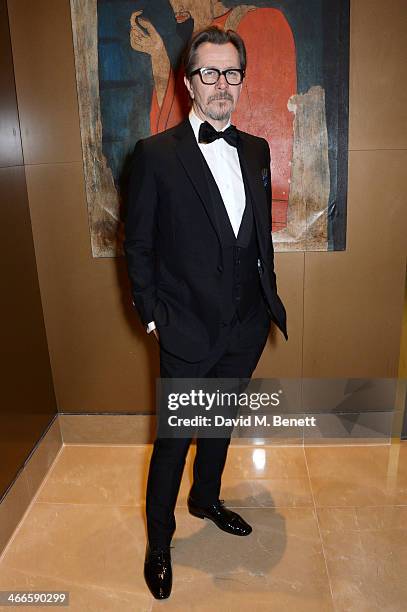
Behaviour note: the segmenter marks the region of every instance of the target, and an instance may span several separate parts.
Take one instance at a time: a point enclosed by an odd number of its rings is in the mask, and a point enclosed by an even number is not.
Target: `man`
[[[190,116],[178,126],[137,143],[133,159],[124,245],[135,306],[148,331],[153,330],[160,344],[160,376],[167,378],[250,378],[266,343],[272,318],[287,339],[285,308],[277,294],[271,234],[270,154],[267,141],[240,131],[230,125],[230,117],[238,101],[246,66],[246,53],[243,41],[234,31],[224,31],[212,26],[196,34],[191,41],[185,55],[185,84],[193,101]],[[190,439],[156,438],[149,470],[146,502],[148,541],[144,575],[152,594],[160,599],[170,596],[172,582],[170,544],[175,528],[174,510]],[[230,438],[198,438],[193,485],[188,498],[188,510],[197,517],[210,519],[221,529],[235,535],[246,536],[252,529],[238,514],[227,509],[219,498],[222,474]]]

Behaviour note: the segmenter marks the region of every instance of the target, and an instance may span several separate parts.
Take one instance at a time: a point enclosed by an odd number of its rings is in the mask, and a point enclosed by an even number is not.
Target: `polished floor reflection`
[[[388,446],[275,446],[245,447],[231,446],[223,479],[222,497],[229,507],[239,508],[239,512],[253,527],[252,535],[239,539],[219,530],[212,523],[193,518],[186,509],[186,499],[190,484],[194,446],[190,450],[176,511],[177,529],[172,548],[174,583],[171,599],[159,602],[153,599],[144,583],[142,572],[145,549],[144,495],[151,446],[65,446],[0,560],[0,590],[59,590],[70,591],[70,612],[140,612],[160,609],[185,611],[192,610],[329,612],[404,611],[407,606],[407,443],[396,443]]]

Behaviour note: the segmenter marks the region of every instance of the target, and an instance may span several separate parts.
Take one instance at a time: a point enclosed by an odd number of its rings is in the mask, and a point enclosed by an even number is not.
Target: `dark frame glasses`
[[[194,76],[195,74],[199,74],[202,84],[213,85],[217,83],[223,74],[226,80],[229,85],[237,85],[241,84],[243,80],[245,75],[245,71],[240,68],[230,68],[222,71],[216,68],[208,67],[201,67],[191,72],[190,77]]]

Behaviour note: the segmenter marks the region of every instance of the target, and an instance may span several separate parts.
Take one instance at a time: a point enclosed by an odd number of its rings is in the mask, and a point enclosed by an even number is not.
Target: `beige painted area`
[[[347,252],[319,253],[305,253],[304,291],[304,376],[383,377],[397,376],[404,292],[405,258],[407,243],[407,188],[404,179],[407,162],[407,151],[350,151],[349,162],[348,220]]]
[[[153,338],[145,334],[132,309],[124,258],[92,258],[84,188],[69,6],[69,0],[8,0],[22,130],[30,208],[43,307],[59,411],[72,412],[153,412],[153,381],[158,372],[158,348]],[[351,0],[351,62],[348,251],[329,253],[279,253],[276,257],[279,291],[288,311],[288,344],[278,334],[271,337],[256,371],[257,376],[395,376],[399,358],[406,247],[406,199],[405,170],[407,162],[405,54],[406,8],[405,1]]]
[[[350,130],[349,149],[407,149],[407,87],[406,82],[407,32],[407,5],[405,0],[350,0],[351,8],[351,23],[350,102]]]
[[[69,164],[34,165],[27,168],[27,185],[32,213],[33,234],[35,238],[37,262],[52,365],[59,410],[66,412],[146,412],[151,411],[153,377],[158,364],[158,351],[154,335],[147,336],[139,322],[129,300],[129,290],[124,258],[92,259],[90,248],[85,199],[82,162]]]
[[[58,162],[77,161],[82,159],[75,75],[69,0],[8,0],[8,7],[21,133],[25,164],[49,164]]]

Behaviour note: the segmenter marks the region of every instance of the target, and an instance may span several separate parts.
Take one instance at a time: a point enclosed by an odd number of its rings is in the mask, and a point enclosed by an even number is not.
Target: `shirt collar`
[[[189,114],[189,120],[193,129],[196,140],[198,143],[198,139],[200,125],[204,122],[195,114],[192,107]],[[223,131],[228,128],[231,124],[230,119],[222,130],[219,131]]]

